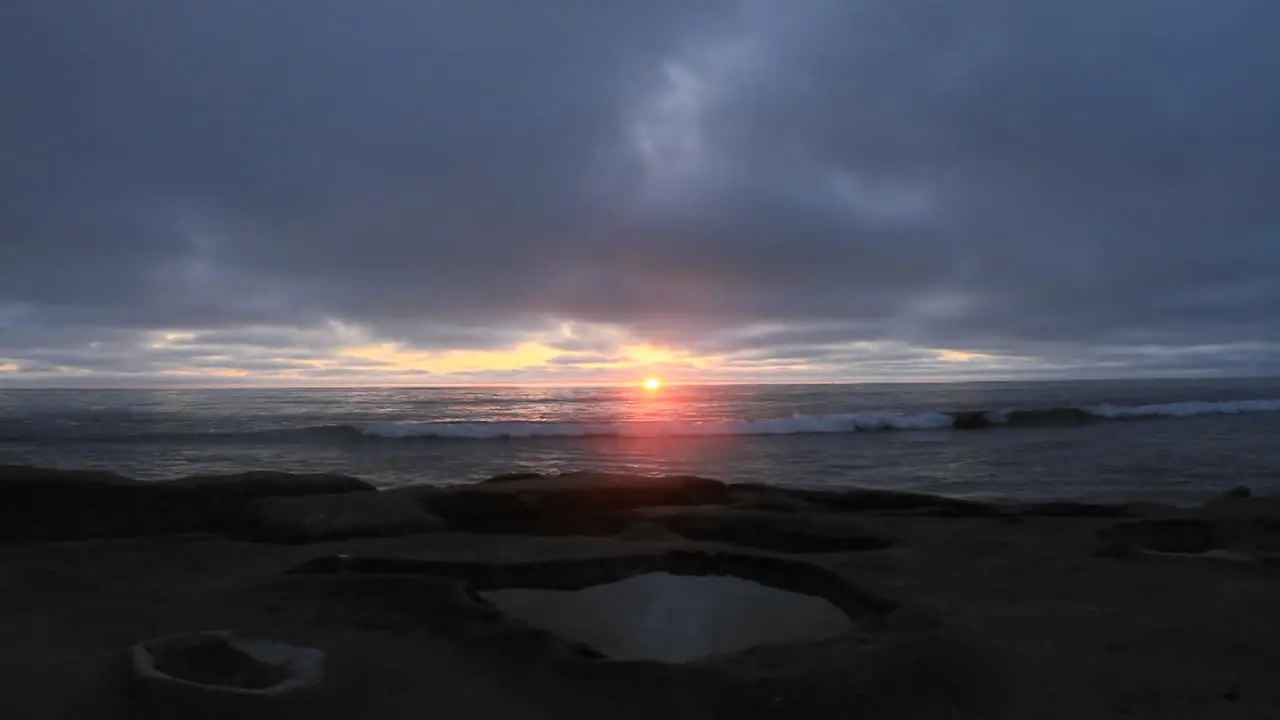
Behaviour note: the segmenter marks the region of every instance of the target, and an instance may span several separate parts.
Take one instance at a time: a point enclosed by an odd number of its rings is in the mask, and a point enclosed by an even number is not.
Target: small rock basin
[[[299,647],[267,638],[244,636],[228,631],[208,631],[194,634],[156,638],[131,647],[134,680],[140,693],[139,697],[153,713],[173,712],[180,716],[197,707],[217,707],[228,712],[247,711],[260,702],[294,699],[313,692],[322,680],[324,653],[318,649]]]
[[[742,651],[755,646],[805,643],[827,639],[851,630],[855,624],[847,614],[826,599],[780,589],[737,577],[720,575],[680,575],[663,572],[649,572],[618,581],[571,591],[517,588],[485,591],[480,594],[509,617],[592,647],[614,660],[649,660],[678,663]]]

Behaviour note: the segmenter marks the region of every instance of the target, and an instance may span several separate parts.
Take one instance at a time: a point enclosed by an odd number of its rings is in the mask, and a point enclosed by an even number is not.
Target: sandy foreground
[[[0,685],[8,718],[219,717],[215,710],[138,697],[125,652],[132,644],[159,636],[222,628],[253,632],[326,651],[325,681],[308,696],[238,709],[234,717],[385,718],[975,718],[1280,718],[1280,502],[1237,491],[1194,508],[1066,503],[1029,506],[990,505],[882,491],[792,492],[688,478],[645,478],[592,474],[547,478],[519,476],[454,489],[371,491],[347,479],[266,474],[180,481],[162,490],[99,473],[74,474],[0,467]],[[768,584],[839,599],[856,623],[851,633],[818,643],[769,647],[682,664],[609,660],[475,604],[475,588],[582,587],[650,569],[677,567],[680,573],[753,575]]]

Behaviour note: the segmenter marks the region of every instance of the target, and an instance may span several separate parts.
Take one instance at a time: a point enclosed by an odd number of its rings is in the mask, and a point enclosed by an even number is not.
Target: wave
[[[850,433],[859,431],[944,429],[952,426],[952,417],[942,413],[926,413],[911,415],[856,413],[836,415],[818,415],[756,420],[661,422],[578,423],[564,422],[476,422],[454,423],[422,422],[386,422],[359,426],[355,429],[363,435],[387,438],[415,438],[466,439],[627,437],[644,438],[745,436]]]
[[[1165,417],[1180,418],[1195,416],[1264,412],[1280,412],[1280,399],[1242,401],[1191,402],[1130,406],[1061,407],[991,411],[983,410],[954,412],[892,413],[859,413],[797,416],[754,420],[588,423],[540,421],[458,422],[403,421],[365,424],[349,428],[360,436],[394,439],[420,438],[451,439],[590,438],[596,437],[651,438],[843,434],[880,431],[963,430],[1002,427],[1068,427],[1106,421]]]
[[[913,413],[873,412],[795,416],[766,419],[652,422],[486,421],[464,422],[419,421],[382,422],[234,431],[185,431],[142,433],[67,434],[27,425],[0,426],[0,442],[44,441],[49,442],[274,443],[278,442],[337,443],[382,440],[475,440],[557,438],[682,438],[748,436],[826,435],[896,431],[963,431],[996,428],[1073,427],[1105,422],[1250,413],[1280,412],[1280,398],[1236,401],[1203,401],[1140,405],[1071,406],[1001,410],[936,411]]]
[[[1222,402],[1188,402],[1132,406],[1120,406],[1104,405],[1093,408],[1089,411],[1103,418],[1114,419],[1156,417],[1187,417],[1201,415],[1230,414],[1257,412],[1280,412],[1280,399],[1263,399],[1257,400]]]

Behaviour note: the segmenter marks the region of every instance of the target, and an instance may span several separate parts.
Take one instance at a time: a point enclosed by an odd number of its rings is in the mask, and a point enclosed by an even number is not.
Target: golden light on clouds
[[[636,344],[622,347],[620,351],[621,356],[632,363],[639,364],[664,364],[676,361],[676,354],[671,351],[648,344]]]
[[[256,374],[245,370],[230,368],[202,368],[200,369],[173,369],[163,370],[157,373],[164,376],[181,377],[190,377],[194,378],[203,377],[236,378],[244,378],[252,376]]]
[[[950,362],[966,362],[988,358],[991,356],[980,353],[977,353],[953,350],[940,350],[938,354],[939,359]]]
[[[537,342],[526,342],[509,349],[497,350],[475,350],[465,349],[438,351],[422,351],[403,348],[397,343],[385,343],[343,349],[342,355],[348,359],[372,361],[385,365],[387,370],[420,371],[442,374],[461,372],[516,370],[546,365],[551,359],[561,354],[559,350]]]
[[[766,348],[739,352],[704,354],[632,333],[624,327],[601,323],[568,322],[549,324],[515,335],[513,341],[505,346],[424,348],[406,341],[380,340],[375,331],[357,324],[331,321],[321,327],[283,330],[279,337],[269,328],[254,328],[238,334],[169,328],[150,332],[142,337],[140,365],[159,375],[198,382],[200,378],[254,382],[422,384],[534,383],[627,385],[653,393],[671,382],[735,382],[771,376],[789,382],[843,370],[841,366],[789,356],[770,357]],[[960,350],[919,348],[920,357],[956,365],[985,362],[992,356]],[[877,343],[857,342],[838,345],[853,362],[864,356],[872,366],[882,349]],[[20,369],[13,358],[0,358],[0,373],[13,373]],[[764,345],[765,337],[744,337],[746,347],[758,339]],[[845,372],[862,374],[862,368]]]
[[[434,351],[418,350],[390,342],[348,346],[340,350],[339,357],[349,362],[371,362],[379,364],[385,371],[426,372],[441,375],[495,371],[514,371],[549,367],[557,364],[554,360],[573,357],[573,353],[556,346],[556,338],[543,338],[528,340],[509,348],[493,349],[458,349]],[[606,373],[638,368],[654,369],[658,367],[680,365],[697,368],[709,367],[707,358],[694,357],[682,352],[648,343],[619,343],[607,354],[613,359],[601,359],[585,352],[581,362],[558,363],[562,367],[573,367]],[[561,337],[574,337],[576,328],[566,325],[557,329]],[[598,335],[610,336],[601,330],[596,330]]]

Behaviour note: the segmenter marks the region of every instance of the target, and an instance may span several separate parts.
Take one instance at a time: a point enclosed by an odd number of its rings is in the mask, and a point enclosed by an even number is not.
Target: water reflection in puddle
[[[570,639],[589,644],[613,659],[685,662],[712,655],[736,652],[758,645],[811,642],[832,637],[853,628],[851,619],[834,605],[821,598],[781,590],[739,578],[719,576],[685,576],[666,573],[651,573],[575,591],[509,589],[481,593],[492,603],[512,617]]]

